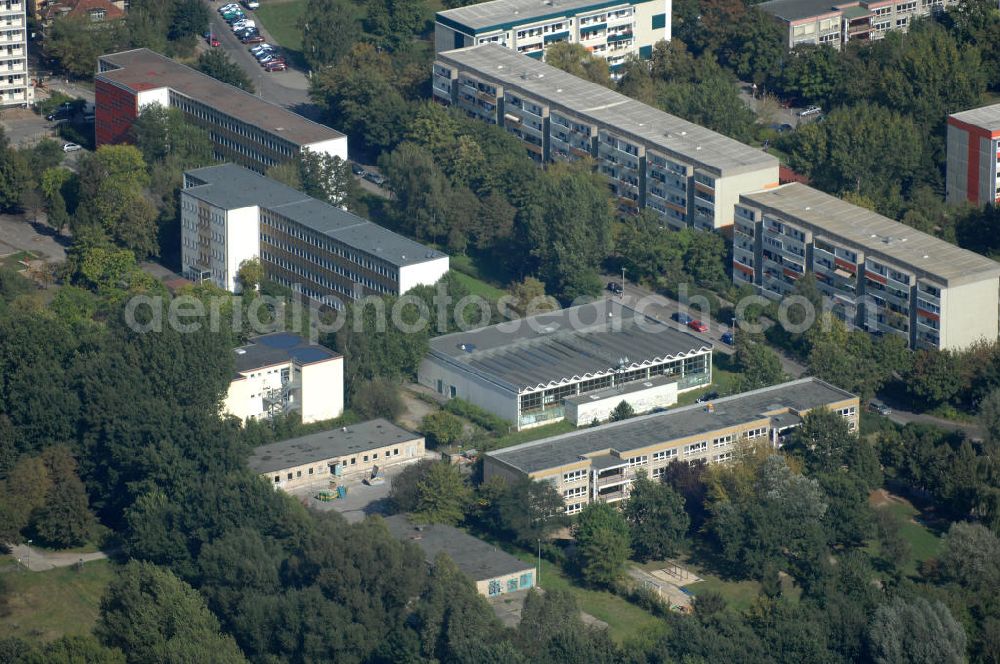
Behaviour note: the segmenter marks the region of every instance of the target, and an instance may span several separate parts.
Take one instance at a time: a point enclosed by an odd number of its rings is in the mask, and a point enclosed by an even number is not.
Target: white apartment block
[[[733,208],[740,194],[779,185],[778,160],[767,153],[510,50],[492,43],[438,54],[433,67],[433,99],[457,107],[472,117],[504,128],[524,142],[527,151],[539,162],[593,158],[607,179],[621,211],[633,214],[646,207],[656,211],[668,226],[677,229],[689,226],[704,230],[718,229],[733,224]]]
[[[850,325],[878,335],[898,334],[912,348],[961,349],[981,340],[997,339],[1000,310],[1000,264],[989,259],[802,184],[792,183],[767,191],[741,195],[733,230],[733,279],[736,284],[755,286],[759,293],[774,299],[789,295],[805,272],[812,272],[833,313]]]
[[[526,56],[542,60],[545,49],[558,42],[579,43],[593,54],[607,59],[613,75],[631,54],[648,60],[655,42],[671,39],[672,0],[626,0],[619,2],[596,2],[592,0],[493,0],[437,13],[435,21],[435,49],[437,53],[488,43],[498,44]]]
[[[294,411],[300,414],[302,423],[308,423],[336,418],[343,414],[344,390],[344,360],[342,356],[319,345],[310,345],[299,335],[281,332],[252,338],[250,343],[235,350],[235,376],[231,382],[223,406],[224,412],[244,421],[251,419],[269,419],[276,415],[286,415]]]
[[[865,0],[841,3],[836,3],[829,0],[770,0],[759,5],[760,9],[774,16],[786,31],[788,48],[804,44],[826,44],[838,49],[847,41],[870,41],[883,38],[888,31],[907,31],[912,21],[916,18],[930,15],[955,4],[959,0]]]
[[[209,281],[226,290],[238,291],[237,273],[242,262],[259,257],[267,277],[292,289],[318,304],[341,310],[345,303],[369,295],[399,295],[418,285],[434,285],[449,269],[449,257],[352,214],[240,166],[225,164],[186,171],[181,197],[181,244],[184,276],[196,282]]]
[[[30,79],[27,60],[27,37],[26,0],[0,0],[0,106],[25,106],[34,102],[34,87]]]

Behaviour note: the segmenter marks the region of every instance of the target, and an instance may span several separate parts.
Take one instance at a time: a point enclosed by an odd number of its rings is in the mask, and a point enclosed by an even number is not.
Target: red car
[[[274,61],[267,63],[264,67],[265,71],[269,72],[282,71],[286,70],[288,65],[283,61]]]
[[[702,333],[708,332],[709,328],[706,324],[699,320],[696,319],[691,321],[687,324],[689,328]]]
[[[213,36],[208,39],[208,43],[209,43],[211,47],[217,47],[221,46],[221,42],[215,37]]]

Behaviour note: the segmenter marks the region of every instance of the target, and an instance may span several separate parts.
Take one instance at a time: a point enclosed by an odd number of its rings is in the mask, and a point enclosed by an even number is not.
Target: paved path
[[[24,544],[10,545],[11,554],[30,571],[37,572],[47,571],[57,568],[68,567],[80,562],[84,563],[107,558],[107,554],[101,551],[89,553],[57,552],[44,551]]]
[[[31,251],[41,255],[47,261],[65,261],[65,250],[64,245],[68,243],[68,239],[62,236],[56,236],[54,232],[40,224],[32,224],[21,215],[0,215],[0,257],[20,251]]]

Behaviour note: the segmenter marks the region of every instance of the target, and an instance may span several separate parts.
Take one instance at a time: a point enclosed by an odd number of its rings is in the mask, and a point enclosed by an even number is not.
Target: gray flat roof
[[[576,462],[584,455],[614,449],[622,454],[648,446],[748,423],[763,417],[766,412],[789,409],[801,412],[853,398],[852,394],[817,379],[810,377],[711,401],[713,409],[710,413],[706,404],[698,404],[585,429],[488,453],[486,454],[525,473],[537,472]]]
[[[468,331],[436,337],[430,341],[430,357],[474,372],[517,392],[529,389],[618,371],[622,359],[627,359],[625,370],[640,368],[650,363],[710,350],[711,343],[641,314],[615,301],[604,299],[591,303]]]
[[[238,372],[246,372],[294,360],[301,365],[341,357],[341,355],[318,344],[311,344],[304,338],[299,335],[285,332],[278,332],[249,339],[249,343],[234,350],[235,356],[235,367]]]
[[[98,73],[95,78],[116,84],[137,93],[146,90],[168,87],[183,95],[212,107],[223,113],[301,146],[344,137],[341,133],[233,86],[222,82],[146,48],[101,55],[100,60],[120,68]]]
[[[963,122],[981,127],[991,132],[996,132],[1000,131],[1000,103],[985,106],[952,114],[950,117]]]
[[[789,22],[816,16],[840,12],[833,0],[771,0],[757,5],[760,9],[779,18]]]
[[[868,256],[876,257],[947,285],[958,285],[1000,276],[1000,263],[942,240],[903,224],[800,183],[791,183],[772,189],[741,195],[741,200],[809,227],[816,233],[850,244]]]
[[[459,570],[476,582],[513,574],[532,571],[534,565],[522,561],[497,547],[453,527],[439,524],[416,525],[405,515],[394,515],[384,519],[389,532],[398,539],[415,544],[421,548],[428,563],[433,563],[439,553],[444,553],[453,560]]]
[[[630,394],[647,390],[670,383],[678,382],[680,376],[674,375],[659,375],[644,381],[628,383],[623,385],[564,398],[564,402],[580,404],[619,396],[624,397]]]
[[[617,92],[496,44],[484,44],[439,54],[436,59],[462,70],[467,70],[526,96],[542,100],[557,110],[583,120],[599,124],[650,148],[723,176],[779,167],[777,158],[758,149],[630,98]]]
[[[233,164],[223,164],[186,171],[189,186],[184,189],[185,193],[214,206],[227,210],[257,206],[273,211],[303,226],[399,267],[417,264],[446,257],[446,255],[391,231],[342,209],[310,197],[288,186],[243,167]],[[193,180],[205,183],[195,185]]]
[[[420,439],[420,435],[405,430],[383,419],[376,419],[337,429],[323,431],[292,439],[263,445],[255,449],[249,460],[249,468],[259,474],[270,473],[310,463],[348,456],[395,444],[401,444]]]
[[[526,24],[549,17],[570,16],[592,9],[597,10],[620,5],[624,6],[638,3],[625,0],[610,3],[605,0],[560,0],[556,2],[552,0],[493,0],[438,12],[436,16],[438,20],[442,18],[475,31],[480,31],[513,24]]]

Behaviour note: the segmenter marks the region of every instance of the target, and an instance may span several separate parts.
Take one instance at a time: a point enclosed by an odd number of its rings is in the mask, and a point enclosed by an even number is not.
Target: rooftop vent
[[[474,351],[477,347],[473,344],[463,343],[458,345],[458,348],[463,351],[470,353]]]

